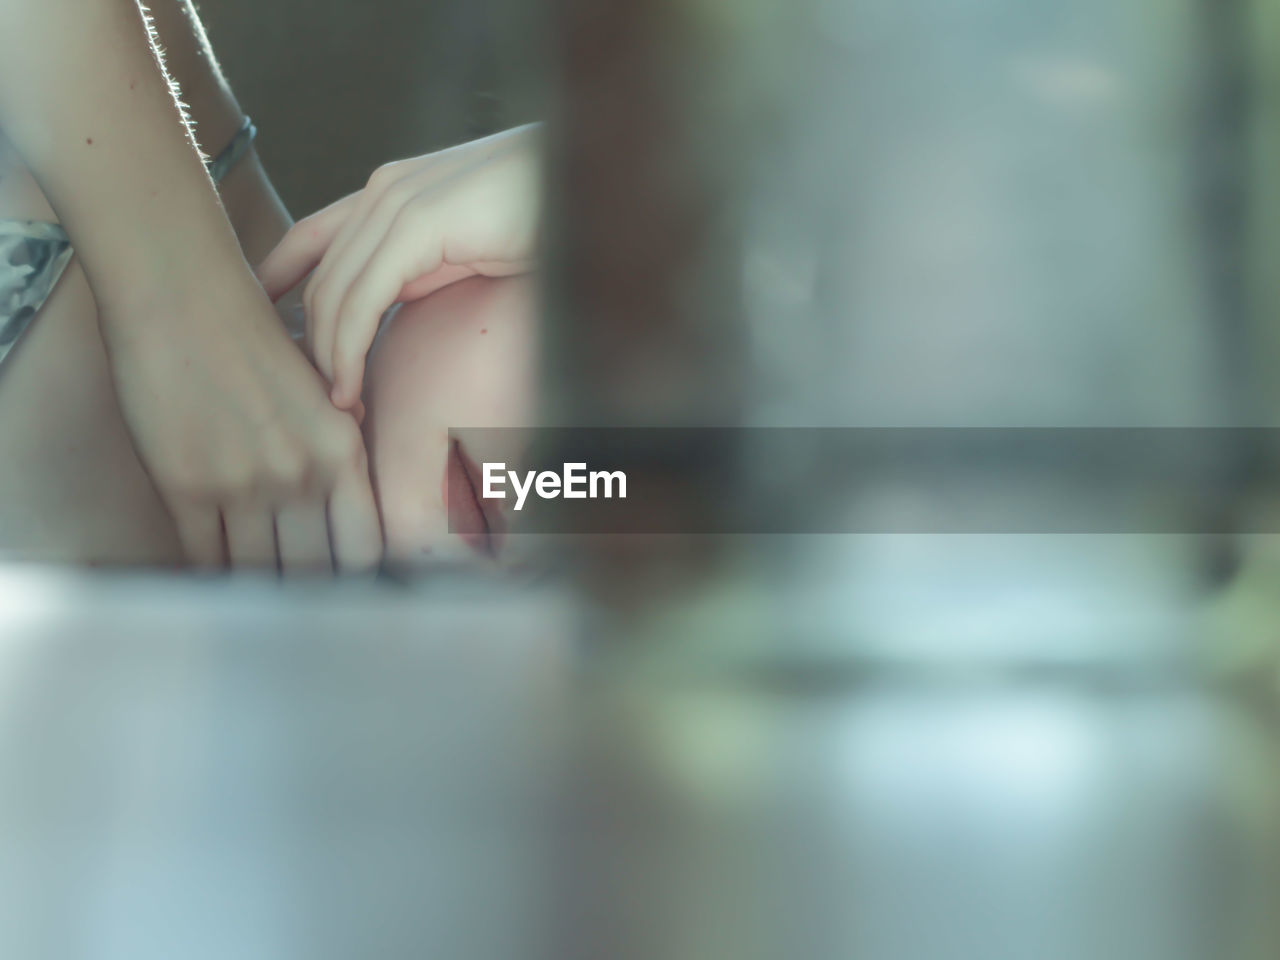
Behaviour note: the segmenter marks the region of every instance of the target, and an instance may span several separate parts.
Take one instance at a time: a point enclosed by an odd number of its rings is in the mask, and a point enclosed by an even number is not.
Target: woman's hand
[[[382,539],[361,434],[352,417],[330,404],[323,381],[284,332],[266,297],[244,268],[244,283],[225,283],[159,295],[144,308],[165,321],[164,334],[115,339],[109,352],[120,405],[139,455],[174,519],[186,555],[197,566],[276,567],[288,572],[367,572],[381,559]]]
[[[307,315],[307,345],[317,367],[332,384],[331,400],[345,410],[359,403],[366,357],[384,311],[394,303],[421,298],[452,282],[476,274],[497,277],[527,272],[532,266],[540,204],[539,127],[531,124],[429,155],[388,164],[374,172],[367,187],[298,222],[260,266],[257,275],[273,300],[294,287],[314,268],[303,297]]]
[[[41,0],[0,0],[0,123],[69,233],[94,295],[120,406],[138,453],[176,522],[186,554],[196,563],[312,568],[367,569],[380,559],[382,538],[359,431],[351,416],[332,408],[322,380],[291,343],[245,261],[153,44],[139,0],[51,3]]]

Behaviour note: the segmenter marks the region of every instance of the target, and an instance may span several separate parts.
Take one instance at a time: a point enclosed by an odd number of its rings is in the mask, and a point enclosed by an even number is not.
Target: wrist
[[[243,336],[258,315],[275,320],[274,309],[239,253],[234,261],[217,269],[208,262],[182,263],[131,283],[99,300],[100,331],[108,353],[150,347],[162,350],[180,344],[184,350],[196,343],[205,343],[204,350],[230,335],[234,338]]]
[[[238,289],[256,287],[256,281],[238,246],[228,224],[224,235],[201,236],[175,230],[123,237],[108,256],[98,258],[91,269],[85,264],[90,283],[101,310],[122,322],[135,315],[146,316],[161,308],[210,300],[221,300]]]

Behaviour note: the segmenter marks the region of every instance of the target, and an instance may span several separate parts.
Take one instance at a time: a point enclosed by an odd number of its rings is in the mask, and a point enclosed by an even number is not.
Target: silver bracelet
[[[242,157],[252,144],[257,134],[257,128],[247,116],[238,131],[227,146],[215,157],[207,163],[208,172],[215,183],[220,182]]]

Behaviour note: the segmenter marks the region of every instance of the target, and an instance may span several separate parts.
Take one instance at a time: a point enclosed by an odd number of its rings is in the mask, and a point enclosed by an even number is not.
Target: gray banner
[[[885,532],[1196,533],[1280,530],[1280,512],[1261,509],[1280,474],[1280,430],[1264,428],[552,428],[451,430],[461,466],[448,490],[451,530],[462,533],[481,521],[513,533],[576,534],[748,534]]]

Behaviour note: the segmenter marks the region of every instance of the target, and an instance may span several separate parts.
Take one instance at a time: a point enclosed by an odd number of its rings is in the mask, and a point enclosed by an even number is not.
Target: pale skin
[[[452,455],[447,432],[454,427],[460,449],[470,460],[517,461],[524,451],[501,448],[515,437],[456,428],[533,426],[535,403],[533,364],[536,349],[530,281],[521,277],[533,269],[541,203],[541,128],[534,123],[424,156],[387,164],[375,171],[365,188],[298,222],[257,270],[267,292],[276,298],[305,280],[306,348],[330,384],[334,404],[369,416],[364,427],[382,510],[388,557],[399,564],[469,555],[476,550],[492,559],[515,561],[502,536],[485,537],[484,547],[449,534],[450,516],[441,493],[441,477]],[[504,527],[504,505],[489,500],[492,528]],[[405,304],[390,325],[378,333],[383,312],[395,303]]]
[[[138,461],[114,398],[105,353],[95,333],[95,304],[81,273],[65,278],[0,377],[0,550],[19,559],[105,565],[173,566],[184,562],[181,547],[171,518]],[[525,425],[532,405],[535,331],[531,277],[492,279],[474,277],[404,306],[380,333],[367,366],[364,396],[369,409],[363,425],[385,528],[388,559],[399,566],[480,559],[450,530],[443,483],[448,428]],[[477,441],[471,452],[474,458],[517,459],[512,451],[486,449]],[[248,244],[264,242],[261,234],[250,230],[244,237]]]
[[[252,151],[224,181],[220,196],[245,256],[254,262],[286,238],[262,269],[277,296],[319,262],[307,298],[327,275],[357,278],[369,267],[407,277],[386,299],[414,299],[382,332],[365,376],[365,361],[382,309],[329,328],[354,344],[361,363],[351,407],[363,416],[362,394],[373,410],[365,424],[391,558],[401,562],[474,555],[450,533],[441,484],[448,426],[522,425],[532,404],[532,297],[527,279],[482,280],[518,274],[531,266],[538,198],[536,128],[527,127],[422,158],[386,165],[371,178],[370,187],[289,229],[290,221]],[[122,398],[109,320],[81,262],[75,261],[0,375],[0,548],[23,558],[104,563],[178,564],[190,558],[190,548],[170,499],[144,468]],[[154,7],[156,28],[205,152],[217,152],[243,119],[187,3],[175,0]],[[11,152],[0,161],[0,216],[55,220],[58,216],[36,179]],[[231,560],[242,566],[270,566],[273,558],[264,543],[257,554],[245,550],[252,538],[235,536],[234,514],[221,510]],[[277,540],[285,570],[324,569],[318,543],[312,557],[286,551],[276,515]],[[313,311],[307,338],[314,345],[318,328]],[[511,459],[514,451],[475,451]],[[280,357],[249,357],[265,367]],[[358,242],[334,243],[342,235]]]
[[[538,338],[533,277],[525,275],[497,279],[475,276],[447,286],[425,298],[405,304],[378,335],[365,368],[363,399],[368,411],[363,425],[383,517],[388,560],[397,565],[411,567],[420,562],[478,560],[477,553],[463,539],[451,533],[447,496],[443,485],[451,428],[473,461],[519,462],[524,450],[509,447],[515,438],[503,432],[484,432],[485,427],[524,427],[536,425],[536,363]],[[521,561],[510,538],[482,559],[504,565]],[[509,502],[499,510],[510,521]]]
[[[0,551],[24,559],[111,564],[178,565],[188,556],[171,513],[139,456],[119,403],[98,300],[80,258],[74,261],[0,374]],[[362,382],[372,412],[364,423],[392,560],[403,562],[474,555],[450,533],[440,480],[446,453],[445,431],[451,426],[521,424],[530,406],[533,342],[531,283],[525,278],[500,281],[471,280],[406,306],[383,330]],[[175,2],[154,6],[155,26],[191,113],[202,150],[214,154],[234,134],[243,115],[216,67],[188,6]],[[257,262],[276,246],[292,224],[252,150],[221,184],[221,199],[246,260]],[[0,217],[59,220],[37,179],[8,146],[0,143]],[[484,271],[465,264],[452,275],[448,266],[417,285],[419,297],[448,281]],[[531,248],[532,226],[507,248]],[[475,204],[454,206],[469,223],[476,220]],[[322,257],[329,247],[306,243],[307,257]],[[498,264],[495,273],[514,272],[510,264]],[[392,251],[401,261],[413,251]],[[286,341],[295,359],[302,355]]]
[[[108,565],[175,566],[185,561],[173,521],[139,461],[116,401],[93,296],[81,269],[74,263],[0,373],[0,552],[18,559]],[[532,405],[535,346],[532,277],[470,278],[406,305],[381,329],[364,376],[365,432],[385,530],[388,557],[397,564],[476,559],[475,553],[450,532],[442,483],[449,428],[526,425]],[[223,183],[222,196],[246,250],[270,249],[289,226],[255,156],[233,171]],[[47,218],[52,212],[28,172],[10,167],[0,179],[0,216]],[[471,452],[477,458],[516,459],[511,451],[484,449],[480,440]]]
[[[279,297],[308,276],[303,297],[306,306],[308,350],[318,368],[331,383],[333,403],[347,410],[357,407],[361,393],[366,358],[383,312],[394,303],[419,299],[459,279],[471,276],[504,277],[532,270],[541,199],[540,126],[532,123],[431,154],[386,164],[375,171],[363,189],[298,222],[257,271],[269,295]]]
[[[94,352],[95,375],[105,374],[138,464],[169,515],[185,559],[202,566],[282,567],[287,571],[368,570],[382,557],[381,534],[362,436],[353,417],[329,402],[327,385],[289,340],[245,259],[271,246],[272,203],[256,203],[237,213],[239,238],[227,218],[157,62],[136,0],[12,0],[0,5],[0,127],[27,171],[6,177],[7,216],[32,216],[61,221],[72,239],[78,258],[18,353],[39,354],[39,342],[55,337],[60,313],[91,319],[97,330],[81,328],[72,349]],[[209,138],[235,104],[213,70],[185,0],[156,2],[168,47],[195,55],[188,97]],[[30,416],[37,397],[7,402],[3,417]],[[87,384],[78,381],[46,400],[58,408]],[[3,393],[19,390],[23,375],[5,371]],[[4,442],[18,446],[23,428],[14,428]],[[54,377],[63,382],[68,361],[59,359]]]

